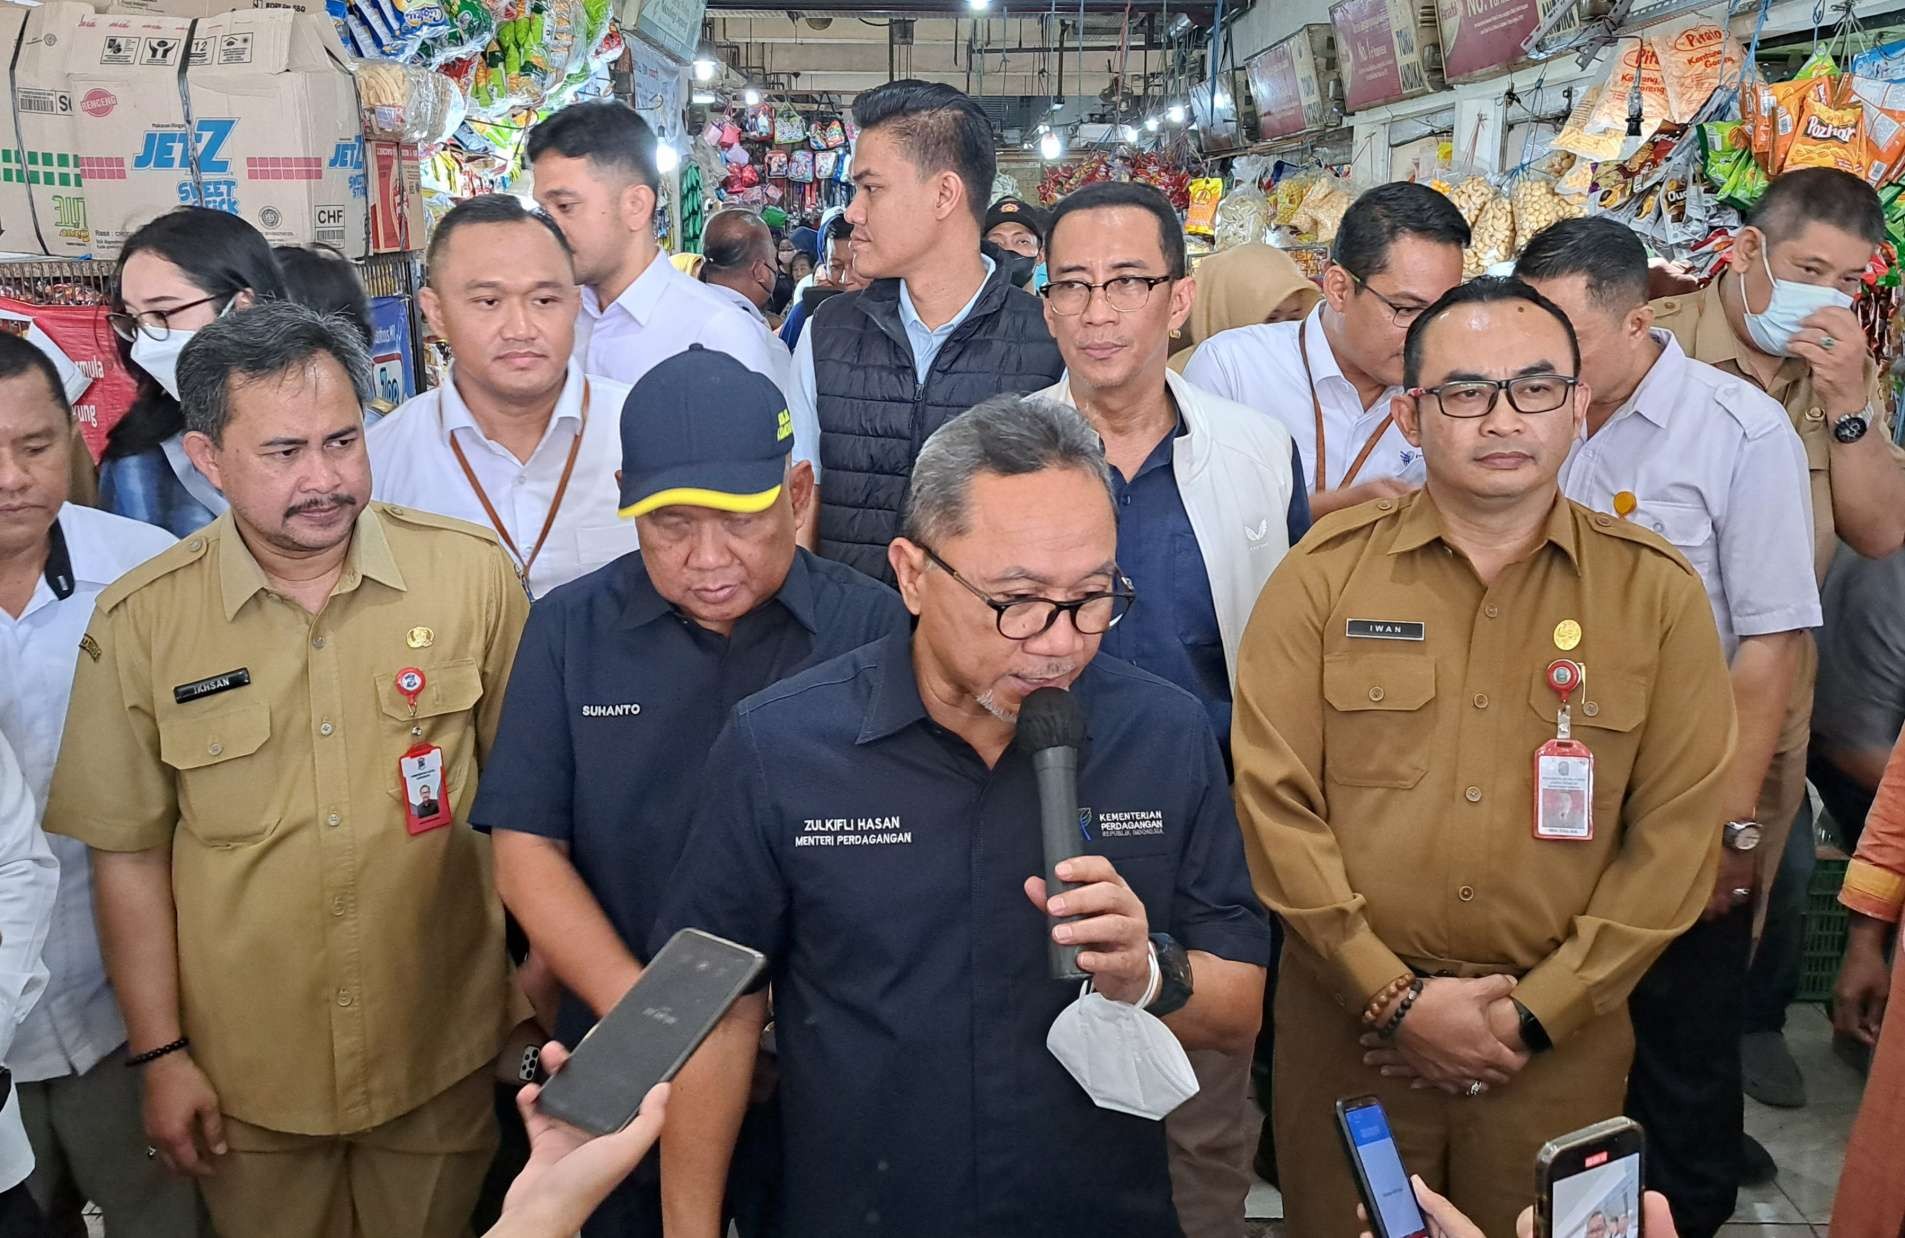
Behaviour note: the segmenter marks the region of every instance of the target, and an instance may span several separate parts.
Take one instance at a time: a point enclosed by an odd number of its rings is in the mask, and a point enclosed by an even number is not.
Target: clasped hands
[[[1499,974],[1472,979],[1440,977],[1428,979],[1392,1041],[1370,1031],[1361,1036],[1365,1065],[1377,1068],[1385,1078],[1409,1079],[1413,1088],[1438,1088],[1453,1095],[1469,1095],[1478,1082],[1486,1089],[1506,1086],[1531,1056],[1521,1038],[1519,1013],[1510,995],[1517,984],[1513,977]],[[1394,1001],[1377,1022],[1379,1026],[1394,1012]]]

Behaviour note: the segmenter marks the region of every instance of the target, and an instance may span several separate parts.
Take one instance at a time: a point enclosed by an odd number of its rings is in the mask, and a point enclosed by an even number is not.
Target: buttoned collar
[[[449,381],[437,389],[436,409],[441,439],[447,448],[456,430],[468,430],[478,441],[490,441],[469,410],[456,384],[456,368],[453,362]],[[579,362],[572,357],[567,366],[565,382],[543,436],[532,455],[540,453],[558,426],[565,423],[579,428],[584,385],[584,376]]]
[[[1319,300],[1301,326],[1313,386],[1320,390],[1325,380],[1333,379],[1338,383],[1349,386],[1352,393],[1356,390],[1341,370],[1322,324],[1322,317],[1327,301]]]
[[[764,325],[766,321],[765,315],[750,298],[737,290],[722,284],[709,282],[704,284],[709,290],[729,301],[746,312],[755,320]]]
[[[885,738],[929,717],[920,693],[911,655],[911,637],[892,636],[872,647],[876,655],[874,684],[863,713],[863,724],[856,743],[865,744]]]
[[[641,553],[636,552],[619,560],[624,596],[621,616],[623,628],[639,628],[676,612],[674,606],[654,586]],[[777,603],[809,632],[818,634],[815,591],[809,552],[797,547],[786,576],[773,596],[741,619],[746,620],[769,604]]]
[[[918,314],[904,280],[899,281],[898,303],[902,321],[909,333],[915,331],[937,339],[949,334],[972,313],[978,301],[987,288],[996,269],[996,264],[990,256],[980,253],[985,274],[969,301],[949,320],[937,328],[928,328]]]
[[[601,307],[593,287],[584,286],[581,290],[582,304],[591,317],[599,319],[618,306],[639,325],[647,325],[672,280],[688,278],[672,266],[669,255],[658,249],[656,255],[638,277],[618,297],[607,309]]]
[[[400,592],[407,588],[376,505],[367,505],[357,516],[343,572],[331,596],[355,590],[362,579],[372,579]],[[251,597],[269,588],[268,580],[237,529],[229,510],[192,538],[218,542],[220,549],[219,572],[225,619],[231,622]]]
[[[1405,554],[1439,540],[1447,545],[1442,518],[1427,487],[1401,499],[1381,501],[1404,505],[1388,550],[1391,555]],[[1578,570],[1579,564],[1577,536],[1572,507],[1557,489],[1543,529],[1543,540],[1560,548]]]
[[[1610,420],[1608,424],[1632,411],[1659,427],[1665,428],[1682,401],[1687,358],[1671,331],[1655,328],[1650,333],[1654,340],[1662,346],[1662,351],[1629,398]]]

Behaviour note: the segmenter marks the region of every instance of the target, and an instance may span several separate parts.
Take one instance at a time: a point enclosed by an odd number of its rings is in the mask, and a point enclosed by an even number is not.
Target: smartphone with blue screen
[[[1417,1203],[1409,1175],[1402,1163],[1384,1109],[1375,1096],[1338,1099],[1336,1106],[1338,1125],[1374,1238],[1427,1238],[1430,1231]]]

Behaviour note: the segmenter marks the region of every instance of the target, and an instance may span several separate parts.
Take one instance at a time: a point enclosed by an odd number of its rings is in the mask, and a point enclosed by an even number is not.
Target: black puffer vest
[[[1003,269],[994,269],[972,311],[943,344],[923,385],[917,380],[912,350],[901,319],[899,279],[881,279],[858,293],[835,296],[822,304],[812,322],[817,414],[821,431],[822,497],[819,531],[821,553],[892,584],[886,546],[899,532],[901,508],[912,465],[925,439],[948,419],[999,393],[1030,393],[1052,385],[1064,370],[1062,359],[1045,326],[1039,299],[1010,285]]]

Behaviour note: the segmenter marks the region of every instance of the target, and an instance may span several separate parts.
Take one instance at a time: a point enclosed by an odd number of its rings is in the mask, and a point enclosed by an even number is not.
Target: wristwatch
[[[1870,424],[1867,410],[1863,409],[1858,411],[1842,415],[1833,421],[1832,430],[1833,437],[1838,443],[1849,444],[1859,441],[1866,433]]]
[[[1175,1012],[1187,1004],[1193,994],[1193,978],[1188,954],[1182,945],[1167,933],[1151,933],[1149,939],[1155,952],[1161,976],[1161,984],[1158,995],[1146,1009],[1152,1015],[1162,1017]]]
[[[1511,998],[1517,1013],[1519,1025],[1518,1030],[1524,1046],[1532,1053],[1541,1053],[1552,1049],[1552,1041],[1539,1019],[1524,1005],[1519,1001]]]
[[[1723,844],[1726,849],[1737,852],[1751,852],[1760,844],[1762,833],[1762,827],[1758,822],[1751,820],[1735,820],[1727,822],[1723,838]]]

